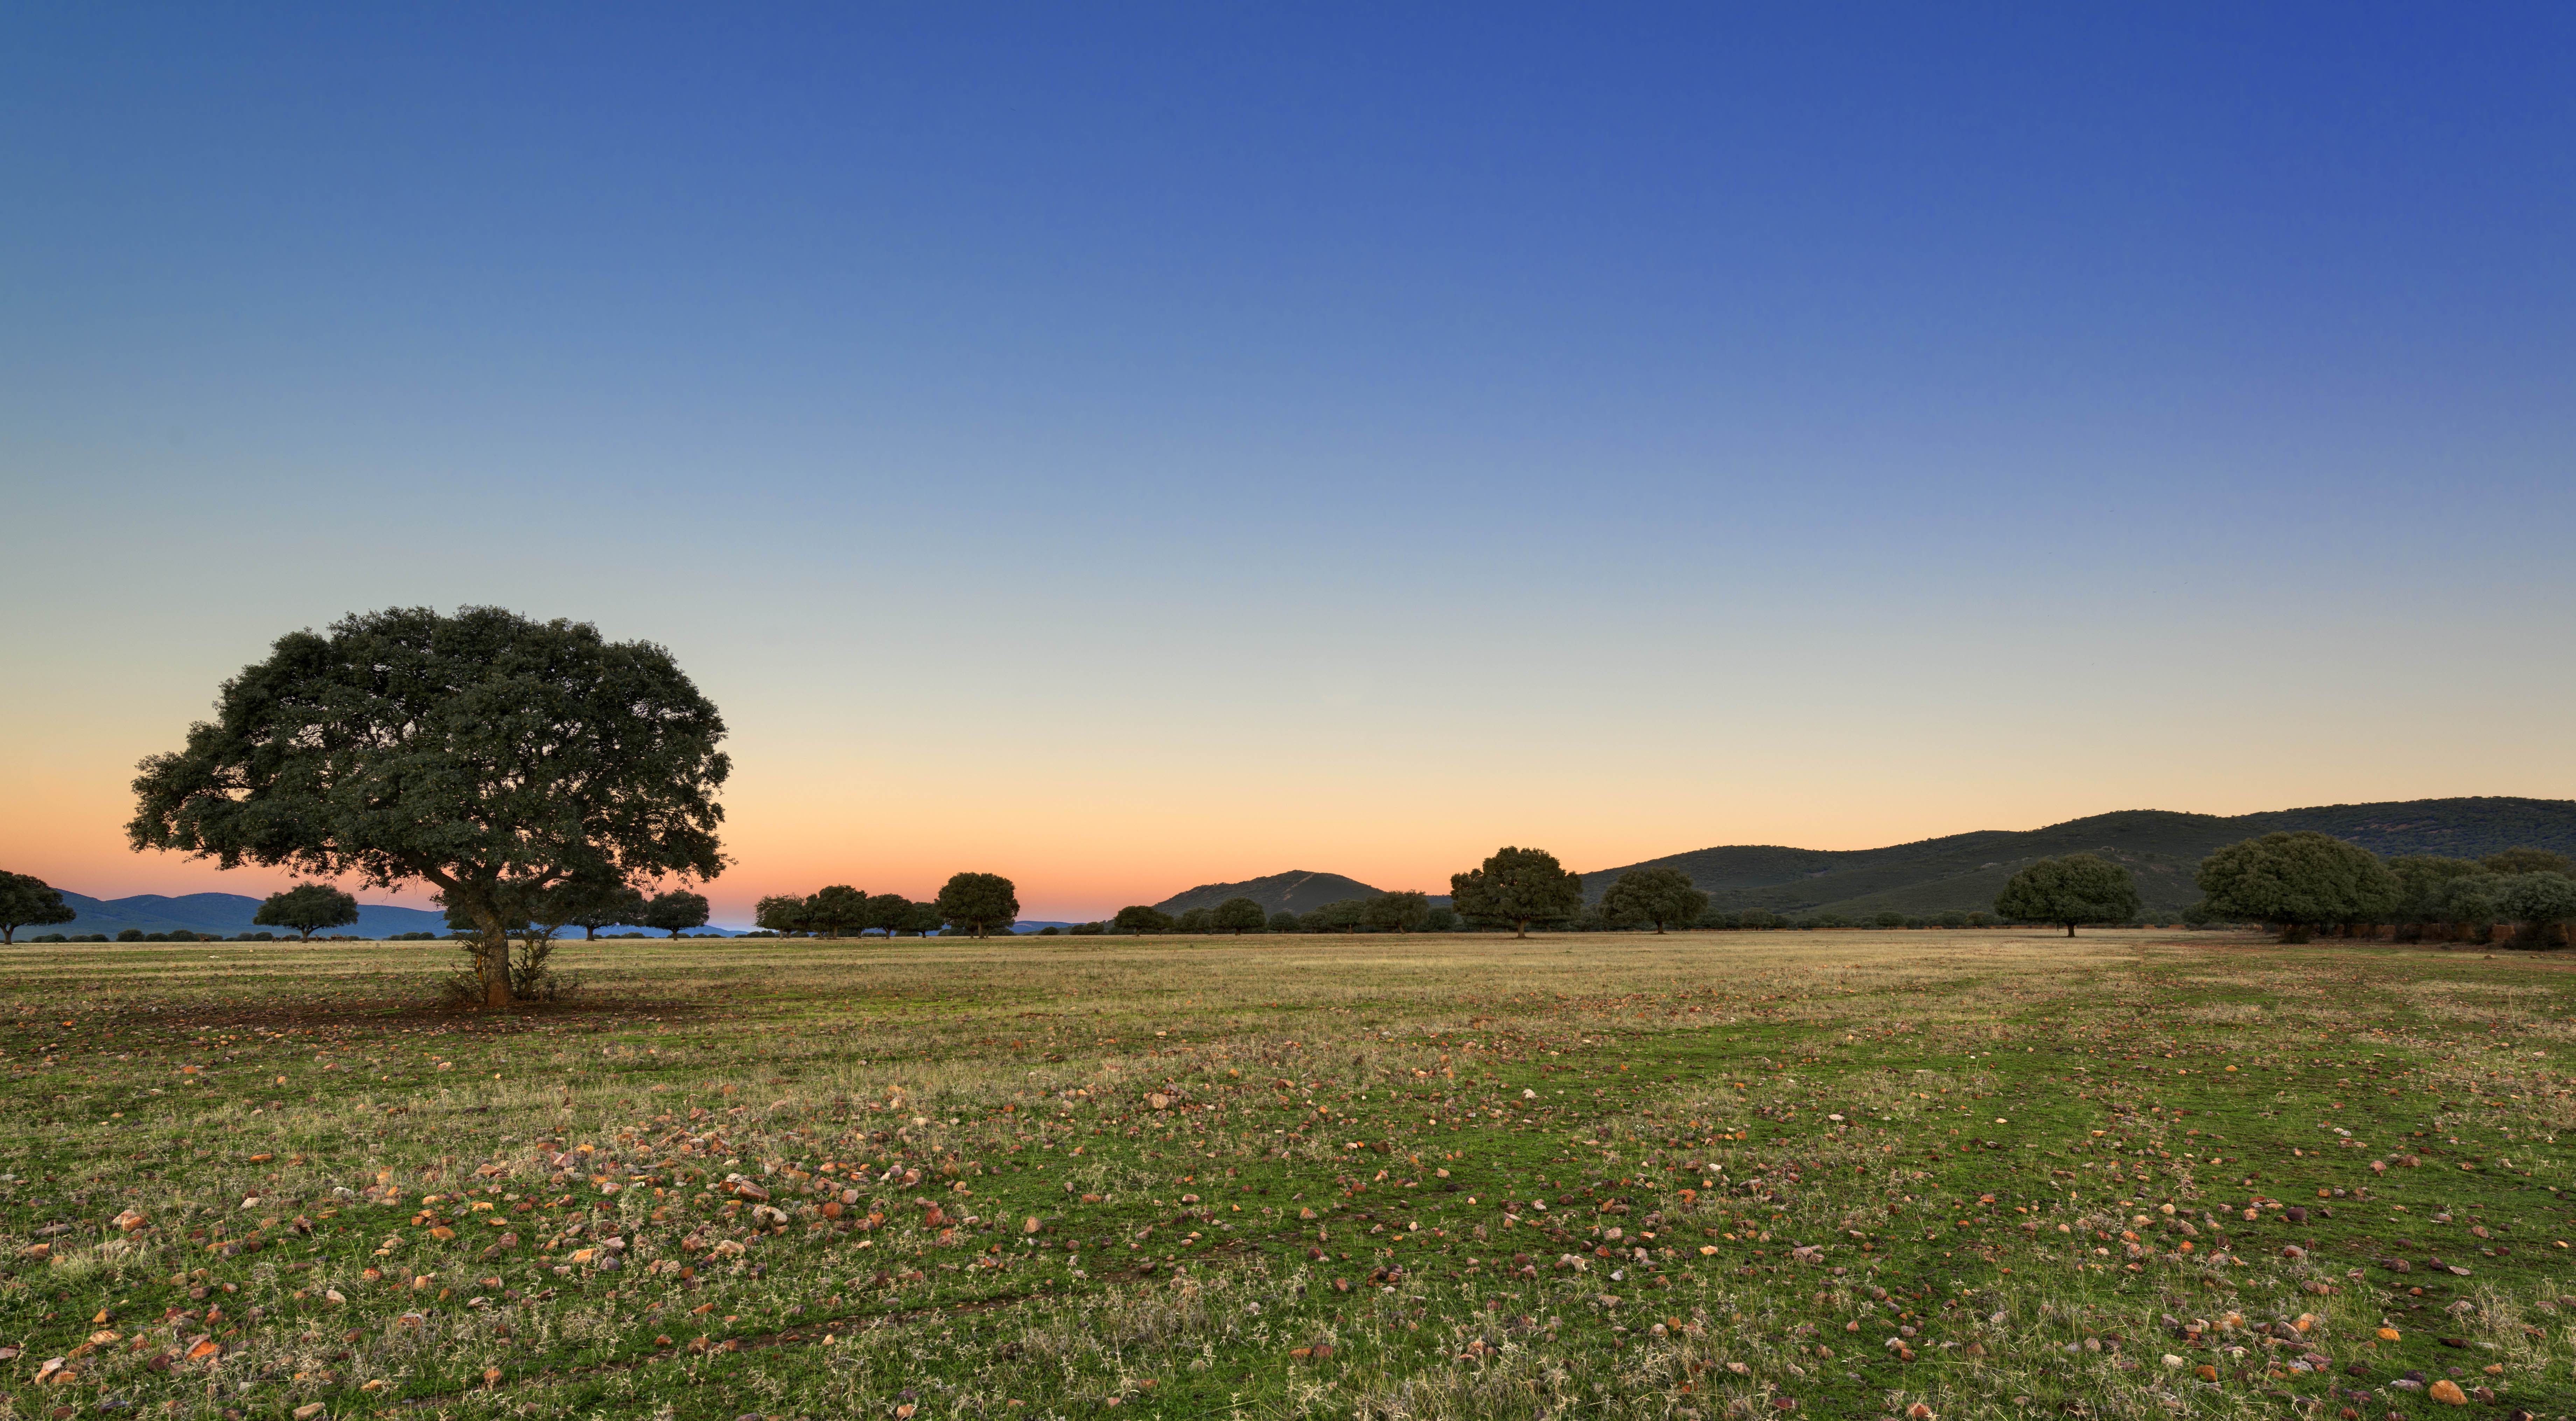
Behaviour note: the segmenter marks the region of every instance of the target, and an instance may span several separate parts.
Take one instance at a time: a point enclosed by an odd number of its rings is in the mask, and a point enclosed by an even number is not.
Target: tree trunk
[[[2076,937],[2075,925],[2071,922],[2066,925],[2066,936],[2070,938]]]
[[[509,977],[509,932],[486,893],[473,893],[466,909],[481,928],[482,937],[475,955],[476,970],[484,988],[484,1006],[495,1009],[510,1006],[514,1000]]]
[[[1516,919],[1516,939],[1525,939],[1527,919]]]

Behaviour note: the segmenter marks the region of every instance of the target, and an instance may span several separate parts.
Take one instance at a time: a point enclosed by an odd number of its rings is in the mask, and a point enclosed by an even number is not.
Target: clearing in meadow
[[[0,1415],[869,1417],[1863,1417],[2560,1415],[2576,1411],[2576,1226],[2558,1133],[2576,1123],[2576,956],[2265,941],[2217,934],[2026,930],[1607,935],[571,943],[562,959],[586,984],[577,1006],[488,1015],[435,1010],[448,944],[102,944],[12,948],[0,1040],[9,1074],[0,1139]]]

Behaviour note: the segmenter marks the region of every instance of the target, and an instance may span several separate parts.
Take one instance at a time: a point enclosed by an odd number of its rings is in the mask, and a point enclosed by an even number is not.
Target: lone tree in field
[[[1697,888],[1686,874],[1671,868],[1641,868],[1624,874],[1605,892],[1601,905],[1604,917],[1612,923],[1650,922],[1659,935],[1665,932],[1668,924],[1691,925],[1709,908],[1710,896]]]
[[[2143,904],[2129,869],[2093,853],[2079,853],[2032,863],[2015,874],[1995,900],[1994,911],[2007,920],[2064,926],[2070,938],[2079,924],[2126,923],[2140,912]]]
[[[601,928],[621,924],[641,926],[647,909],[646,899],[638,889],[612,878],[598,881],[578,880],[561,885],[562,905],[568,913],[563,925],[581,927],[585,933],[585,940],[595,940]]]
[[[0,943],[14,944],[14,932],[21,927],[49,925],[75,921],[78,912],[66,904],[61,893],[34,876],[0,870]]]
[[[468,948],[487,1006],[514,1000],[500,896],[504,884],[541,889],[580,875],[625,881],[669,873],[707,880],[721,872],[716,794],[729,773],[722,719],[660,646],[608,642],[589,624],[533,621],[502,609],[467,607],[450,617],[419,607],[350,615],[322,634],[302,630],[279,639],[271,657],[223,684],[213,721],[191,726],[184,749],[142,761],[128,836],[134,848],[178,851],[232,868],[247,863],[387,887],[425,880],[478,927]]]
[[[2201,863],[2196,877],[2210,917],[2275,924],[2283,942],[2306,942],[2315,927],[2341,923],[2385,921],[2398,905],[2399,881],[2377,857],[2355,844],[2316,831],[2286,831],[2242,841],[2219,850]]]
[[[805,926],[826,938],[838,938],[846,932],[862,932],[868,923],[870,898],[864,891],[849,885],[831,885],[819,890],[804,902]]]
[[[1248,897],[1234,897],[1218,905],[1212,914],[1211,925],[1216,930],[1229,931],[1239,936],[1246,931],[1262,931],[1267,925],[1267,915],[1258,903]]]
[[[641,926],[661,929],[675,938],[692,929],[706,925],[710,916],[710,903],[704,895],[684,890],[675,890],[654,895],[647,903]]]
[[[1121,909],[1112,919],[1112,926],[1120,930],[1139,935],[1150,932],[1158,933],[1168,931],[1174,926],[1174,918],[1148,905],[1131,905]]]
[[[265,898],[253,917],[253,925],[284,927],[297,931],[302,941],[308,942],[314,931],[355,924],[360,916],[357,898],[328,884],[308,882]]]
[[[998,874],[963,872],[954,875],[942,888],[934,903],[940,918],[953,926],[965,927],[980,939],[993,927],[1008,929],[1018,916],[1020,909],[1012,881]]]
[[[755,905],[755,926],[785,935],[812,930],[805,899],[791,894],[763,896]]]
[[[1420,930],[1429,914],[1430,908],[1427,895],[1417,890],[1392,890],[1362,901],[1360,920],[1370,928],[1406,933]]]
[[[889,938],[909,929],[914,914],[918,906],[900,894],[888,893],[868,896],[865,915],[861,925],[862,933],[869,928],[879,929]]]
[[[1554,856],[1543,850],[1506,847],[1499,850],[1474,871],[1452,875],[1452,899],[1457,911],[1470,919],[1514,925],[1516,936],[1525,938],[1529,923],[1570,920],[1582,907],[1581,876],[1563,869]]]

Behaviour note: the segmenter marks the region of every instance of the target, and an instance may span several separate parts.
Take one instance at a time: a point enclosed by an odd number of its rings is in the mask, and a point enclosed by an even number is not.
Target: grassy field
[[[2576,1414],[2576,1212],[2558,1134],[2576,1123],[2576,957],[2262,942],[2197,934],[2000,932],[1067,940],[575,945],[581,1005],[492,1020],[432,1009],[447,945],[96,945],[9,949],[0,1148],[0,1416],[1185,1417],[2392,1416]]]

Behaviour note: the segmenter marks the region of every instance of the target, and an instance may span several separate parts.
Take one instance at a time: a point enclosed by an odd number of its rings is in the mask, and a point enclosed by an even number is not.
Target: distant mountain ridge
[[[1774,846],[1718,846],[1583,874],[1586,900],[1595,904],[1619,876],[1638,867],[1670,867],[1686,873],[1720,910],[1857,915],[1886,911],[1922,914],[1987,908],[2013,874],[2032,860],[2089,850],[2130,867],[2149,914],[2174,912],[2200,897],[2194,878],[2199,861],[2226,844],[2280,830],[2313,830],[2349,840],[2380,855],[2435,854],[2473,859],[2511,847],[2539,847],[2576,855],[2576,801],[2499,797],[2470,797],[2314,807],[2224,816],[2153,810],[2116,811],[2026,831],[1975,831],[1876,849],[1827,851]]]
[[[239,894],[207,893],[174,896],[146,894],[106,900],[62,890],[63,901],[80,915],[74,922],[20,929],[18,941],[49,932],[72,935],[103,934],[112,937],[129,928],[146,933],[180,931],[225,936],[264,930],[291,937],[292,930],[260,927],[252,921],[263,899]],[[427,932],[443,935],[448,931],[443,911],[361,902],[357,923],[316,935],[383,939],[398,933]],[[705,926],[692,932],[738,935],[738,930]],[[601,929],[605,933],[633,930],[623,925]],[[578,937],[582,930],[570,929],[568,935]]]
[[[20,930],[20,940],[41,932],[74,935],[103,933],[111,937],[130,927],[147,933],[179,930],[227,936],[265,929],[289,936],[289,930],[259,927],[252,920],[263,899],[239,894],[203,893],[174,896],[147,894],[104,900],[64,890],[63,901],[80,915],[74,922]],[[361,903],[356,925],[327,930],[326,934],[381,938],[397,933],[427,931],[443,934],[447,932],[443,912],[390,905]]]
[[[1175,914],[1199,907],[1214,907],[1235,897],[1250,898],[1268,912],[1289,911],[1303,913],[1330,902],[1375,895],[1382,891],[1343,875],[1294,870],[1241,882],[1204,885],[1192,888],[1153,905],[1159,911]]]

